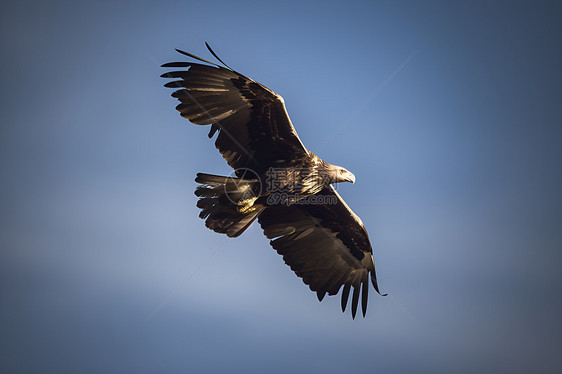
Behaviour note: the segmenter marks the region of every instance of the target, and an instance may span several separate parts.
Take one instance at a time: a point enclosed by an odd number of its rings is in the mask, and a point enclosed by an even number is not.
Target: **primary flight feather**
[[[380,295],[371,245],[364,225],[330,184],[342,182],[355,182],[355,176],[344,168],[330,164],[308,151],[299,138],[286,110],[282,97],[263,85],[231,69],[207,46],[209,50],[224,67],[183,51],[178,52],[204,63],[188,62],[172,62],[161,66],[185,69],[163,73],[162,77],[175,79],[164,86],[178,89],[171,95],[181,102],[176,108],[184,118],[197,125],[210,125],[209,139],[218,133],[215,145],[223,157],[234,170],[235,176],[228,177],[199,173],[195,181],[201,184],[194,193],[200,198],[197,204],[208,228],[231,237],[238,237],[257,219],[273,248],[282,255],[285,262],[316,293],[320,302],[326,294],[335,296],[343,286],[341,305],[344,312],[352,290],[351,312],[354,319],[360,297],[363,317],[367,310],[369,280]]]

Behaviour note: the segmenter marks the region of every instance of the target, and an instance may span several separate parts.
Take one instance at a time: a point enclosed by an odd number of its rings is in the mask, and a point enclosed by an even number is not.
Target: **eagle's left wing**
[[[273,248],[282,255],[285,262],[317,295],[321,302],[326,293],[335,296],[343,285],[341,304],[343,312],[345,310],[351,288],[353,288],[351,316],[355,317],[360,293],[362,293],[362,312],[364,317],[367,308],[369,277],[376,291],[380,294],[376,278],[374,261],[371,245],[366,231],[359,217],[355,215],[331,185],[310,198],[315,199],[307,204],[281,205],[268,207],[258,218],[261,225]]]
[[[307,156],[308,151],[301,142],[289,117],[282,97],[263,85],[227,67],[221,66],[179,49],[178,52],[213,66],[191,62],[174,62],[161,65],[165,67],[173,67],[188,68],[184,70],[172,71],[160,75],[165,78],[174,78],[178,80],[167,82],[164,86],[178,89],[171,95],[181,102],[176,108],[182,116],[197,125],[212,125],[209,135],[211,138],[218,130],[218,135],[215,144],[226,161],[234,169],[250,169],[260,175],[265,172],[273,165],[280,165]],[[217,57],[207,44],[211,53]]]

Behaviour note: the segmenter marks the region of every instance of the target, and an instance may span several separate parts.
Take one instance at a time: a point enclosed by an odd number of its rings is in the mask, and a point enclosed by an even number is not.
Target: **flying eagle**
[[[176,49],[180,53],[204,63],[184,62],[165,63],[162,67],[187,69],[163,73],[162,78],[177,78],[164,86],[178,89],[171,95],[181,102],[176,108],[184,118],[197,125],[210,125],[209,139],[219,132],[214,145],[234,171],[234,176],[228,177],[198,173],[195,181],[201,184],[194,193],[200,198],[196,206],[202,209],[200,214],[208,228],[231,237],[238,237],[257,219],[270,243],[290,267],[317,295],[320,302],[326,294],[336,295],[342,287],[341,306],[344,313],[352,287],[351,314],[355,318],[360,295],[363,317],[367,308],[369,280],[379,294],[372,248],[365,228],[360,218],[350,209],[331,184],[342,182],[355,182],[355,176],[344,168],[327,163],[306,149],[299,138],[286,110],[282,97],[263,85],[235,71],[223,62],[206,43],[210,52],[222,65],[211,62],[189,53]]]

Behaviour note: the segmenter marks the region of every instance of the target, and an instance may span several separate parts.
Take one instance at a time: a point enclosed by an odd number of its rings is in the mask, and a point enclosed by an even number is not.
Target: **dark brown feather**
[[[368,283],[369,273],[373,274],[375,270],[372,260],[372,253],[367,234],[363,226],[335,192],[331,186],[320,191],[321,196],[336,198],[335,203],[322,205],[269,206],[258,219],[267,237],[272,239],[271,244],[276,251],[283,256],[285,262],[318,296],[323,298],[325,294],[334,295],[344,286],[341,298],[344,311],[351,287],[353,287],[352,306],[352,316],[356,315],[359,299],[361,295],[362,311],[366,313],[368,297]]]
[[[164,64],[165,67],[189,67],[184,71],[172,71],[162,74],[161,77],[177,79],[165,84],[165,87],[178,88],[172,95],[180,100],[181,104],[177,107],[183,117],[198,125],[212,125],[209,136],[219,132],[215,145],[233,169],[249,168],[262,175],[275,160],[286,160],[290,163],[299,158],[308,157],[308,152],[301,142],[287,114],[282,99],[271,90],[239,73],[186,52],[178,50],[182,54],[214,66],[204,65],[197,63],[174,63]]]

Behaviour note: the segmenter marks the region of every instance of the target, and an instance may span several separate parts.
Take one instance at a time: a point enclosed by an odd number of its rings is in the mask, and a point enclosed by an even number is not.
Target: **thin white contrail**
[[[202,263],[187,277],[163,300],[146,319],[146,323],[155,316],[173,297],[182,287],[200,271],[207,262],[211,260],[212,257],[225,245],[228,240],[228,237],[205,259],[206,260]]]
[[[322,149],[325,146],[353,119],[361,109],[363,109],[380,91],[403,69],[404,69],[417,53],[418,52],[414,51],[380,84],[376,87],[370,95],[348,116],[342,123],[318,148],[318,150]]]
[[[379,288],[387,294],[398,306],[406,316],[412,320],[415,320],[415,317],[409,312],[407,308],[402,305],[390,292],[384,291],[385,289],[379,282]]]

